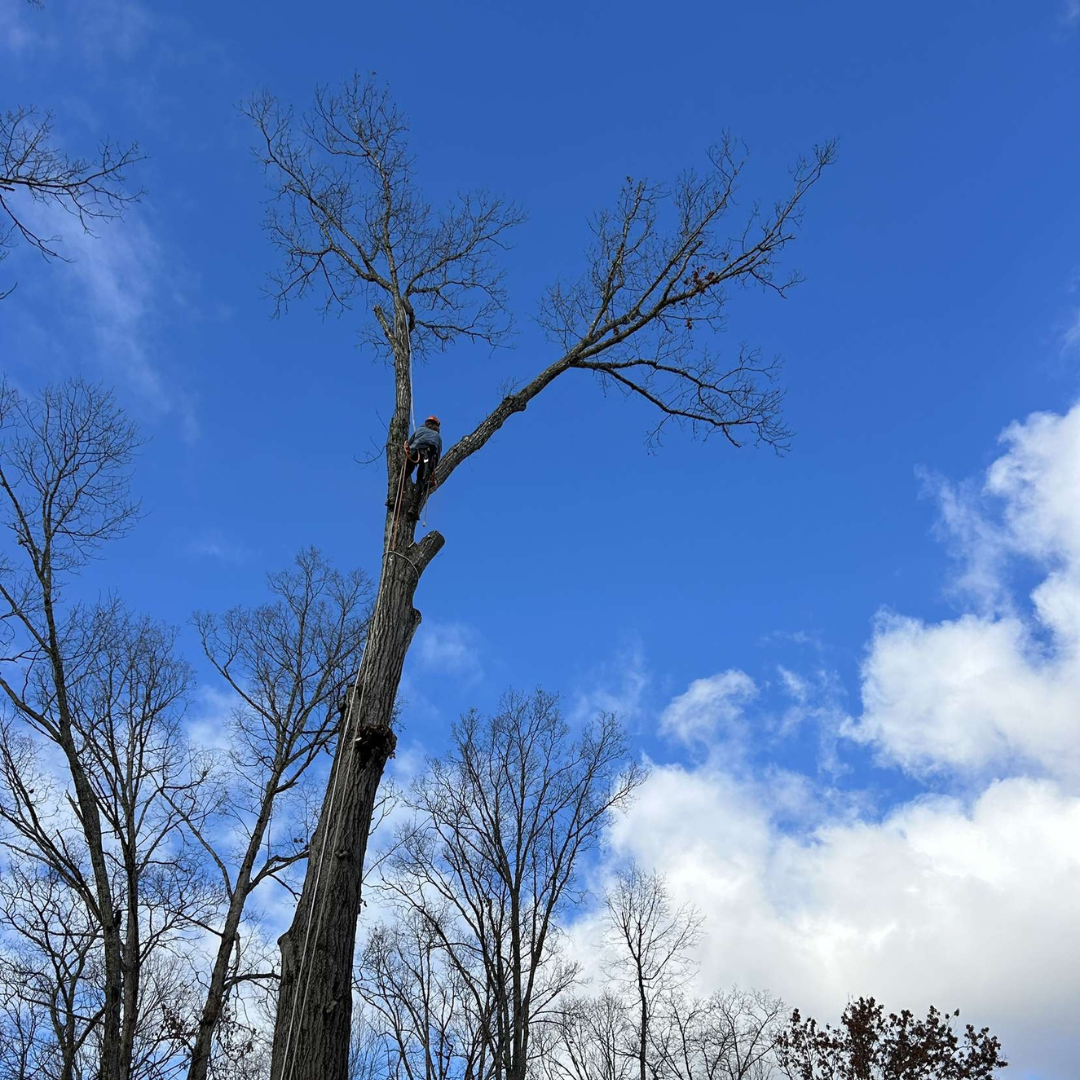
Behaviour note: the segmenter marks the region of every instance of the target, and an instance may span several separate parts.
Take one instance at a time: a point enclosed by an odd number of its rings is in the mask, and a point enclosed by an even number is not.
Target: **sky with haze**
[[[314,544],[341,566],[379,570],[384,474],[359,462],[382,443],[391,400],[389,372],[358,347],[362,309],[326,318],[304,300],[275,320],[264,286],[278,259],[260,225],[268,192],[239,102],[263,88],[303,111],[316,88],[361,71],[385,80],[409,119],[419,179],[435,205],[476,186],[508,196],[528,213],[503,261],[517,330],[504,350],[459,345],[416,369],[417,413],[438,412],[448,444],[483,418],[507,378],[524,378],[554,357],[534,319],[544,286],[581,272],[590,214],[612,203],[625,176],[673,179],[729,130],[751,153],[735,214],[784,194],[793,161],[834,137],[839,159],[807,199],[803,228],[782,261],[807,277],[788,297],[734,289],[720,351],[748,343],[782,359],[790,453],[671,434],[650,453],[648,410],[581,377],[560,379],[433,496],[427,521],[448,539],[417,595],[425,619],[406,668],[398,776],[406,780],[465,708],[493,709],[507,687],[557,690],[571,719],[614,708],[653,771],[631,811],[612,826],[605,861],[636,856],[706,914],[701,986],[761,986],[824,1020],[862,993],[921,1013],[931,1002],[1000,1033],[1013,1080],[1076,1080],[1080,1049],[1080,226],[1080,5],[1077,0],[659,4],[602,2],[387,4],[101,0],[0,0],[0,102],[53,108],[58,139],[75,153],[105,136],[138,141],[149,159],[132,173],[148,194],[127,218],[87,238],[62,219],[66,264],[17,248],[0,266],[0,287],[19,286],[0,306],[2,371],[26,391],[75,373],[110,384],[147,438],[135,480],[146,518],[89,571],[86,591],[113,589],[135,609],[183,626],[182,645],[196,659],[190,612],[262,601],[266,575]],[[222,705],[221,688],[203,671],[191,722],[210,726]]]

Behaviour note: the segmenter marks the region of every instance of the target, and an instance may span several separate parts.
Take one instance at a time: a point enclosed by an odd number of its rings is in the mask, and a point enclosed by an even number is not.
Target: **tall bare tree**
[[[368,832],[380,777],[395,743],[391,720],[405,656],[421,617],[412,603],[418,584],[445,540],[434,530],[417,541],[415,515],[424,493],[404,479],[405,449],[413,403],[412,360],[459,341],[497,342],[506,328],[505,297],[495,259],[522,214],[513,206],[482,192],[462,195],[444,211],[434,210],[417,188],[404,119],[382,88],[355,78],[336,91],[318,91],[313,111],[299,118],[265,93],[244,106],[259,135],[258,153],[275,193],[266,225],[283,258],[273,289],[280,304],[310,293],[329,309],[370,308],[367,336],[393,368],[393,408],[385,443],[387,496],[382,567],[368,644],[323,805],[312,861],[290,930],[282,939],[282,976],[273,1080],[346,1080],[350,1035],[350,977]],[[778,258],[794,237],[804,197],[834,157],[831,144],[795,165],[789,190],[768,212],[754,207],[735,226],[728,222],[744,160],[733,140],[725,139],[710,150],[703,170],[685,172],[671,185],[627,178],[612,208],[595,215],[583,273],[548,290],[539,313],[550,347],[530,379],[505,396],[443,455],[435,476],[440,485],[551,384],[571,372],[585,373],[655,408],[654,438],[673,422],[736,445],[750,437],[778,447],[787,439],[771,367],[753,350],[719,354],[711,338],[722,322],[731,286],[755,283],[782,296],[799,276],[778,271]]]
[[[226,902],[220,923],[213,928],[219,940],[192,1049],[188,1080],[206,1080],[215,1036],[232,991],[242,982],[269,976],[270,972],[246,970],[237,963],[242,923],[252,894],[264,882],[280,876],[309,853],[302,804],[304,774],[335,737],[348,675],[357,669],[364,637],[371,586],[364,574],[337,572],[317,550],[299,552],[293,569],[269,576],[272,601],[252,609],[234,608],[222,616],[200,613],[195,620],[206,658],[235,695],[220,808],[210,829],[198,818],[202,808],[195,802],[183,808],[193,832],[219,875]],[[224,815],[232,841],[223,846],[217,826]],[[276,813],[280,828],[270,828]]]
[[[66,704],[79,765],[78,785],[87,785],[101,832],[100,848],[95,850],[72,776],[52,776],[59,725],[56,685],[49,670],[25,669],[36,687],[22,699],[24,711],[15,716],[30,733],[20,738],[9,721],[0,738],[0,814],[5,848],[27,868],[5,911],[7,925],[23,938],[25,956],[36,953],[38,965],[57,976],[62,999],[49,1003],[41,988],[36,995],[56,1035],[60,1078],[77,1076],[88,1059],[106,1058],[110,1003],[119,999],[117,1062],[120,1077],[159,1080],[175,1075],[181,1042],[163,1020],[178,1007],[179,955],[216,906],[217,895],[201,870],[201,852],[194,847],[176,803],[199,804],[207,778],[193,768],[180,724],[189,674],[172,655],[173,635],[146,620],[135,621],[114,603],[70,613],[65,622],[61,653]],[[109,884],[109,914],[119,938],[119,973],[111,983],[101,956],[105,938],[101,900],[93,883],[93,865],[103,860]],[[43,907],[37,900],[44,882],[66,891]],[[45,718],[32,726],[26,724],[25,706]],[[66,1012],[62,1031],[56,1018],[61,1004]],[[33,768],[34,751],[43,764]]]
[[[82,611],[64,612],[60,594],[72,575],[103,542],[126,533],[138,510],[128,496],[129,467],[138,441],[109,394],[80,382],[46,390],[37,399],[25,400],[6,384],[0,385],[0,491],[5,509],[4,523],[15,548],[0,561],[0,593],[3,651],[0,657],[0,688],[16,718],[59,748],[73,791],[73,808],[90,867],[86,875],[64,840],[38,821],[32,795],[22,792],[8,815],[16,829],[27,828],[44,850],[54,850],[58,872],[68,874],[101,929],[103,961],[102,1080],[122,1080],[123,947],[121,914],[114,895],[104,833],[104,811],[84,758],[85,738],[78,721],[70,646],[86,626]]]
[[[662,877],[632,864],[620,872],[605,899],[613,957],[612,969],[616,978],[630,989],[637,1009],[632,1052],[637,1062],[638,1080],[648,1080],[653,1017],[662,998],[669,997],[683,986],[693,973],[695,965],[694,951],[701,938],[701,916],[689,905],[675,906]]]
[[[582,899],[575,885],[581,860],[596,843],[611,811],[624,805],[641,778],[639,767],[626,761],[625,733],[611,716],[599,717],[575,738],[560,715],[554,698],[539,691],[530,697],[508,696],[498,714],[486,719],[471,712],[455,726],[451,751],[445,760],[435,761],[407,799],[417,815],[416,823],[402,833],[387,875],[387,887],[421,922],[456,977],[466,1001],[460,1009],[480,1021],[481,1056],[474,1053],[472,1075],[485,1080],[525,1080],[533,1026],[575,979],[577,969],[557,949],[562,918]]]
[[[0,1075],[5,1080],[30,1080],[31,1076],[51,1080],[75,1080],[80,1060],[88,1059],[101,1011],[100,929],[61,874],[33,859],[19,856],[8,849],[0,882],[0,917],[7,942],[0,956]]]

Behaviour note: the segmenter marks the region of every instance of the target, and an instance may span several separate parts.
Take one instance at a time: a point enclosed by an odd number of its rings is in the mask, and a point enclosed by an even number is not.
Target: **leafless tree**
[[[636,1008],[633,1052],[638,1064],[638,1080],[647,1080],[652,1020],[661,999],[680,989],[693,973],[695,965],[693,953],[700,941],[702,918],[691,905],[675,906],[663,878],[655,873],[648,873],[634,864],[620,871],[605,899],[613,959],[611,969],[616,978],[630,989]]]
[[[642,777],[638,766],[626,761],[625,733],[611,716],[600,717],[573,737],[552,696],[539,691],[528,697],[509,694],[499,712],[488,719],[470,712],[454,728],[452,747],[445,759],[434,762],[406,799],[417,818],[401,835],[386,877],[386,888],[420,925],[455,977],[462,1010],[481,1023],[478,1048],[470,1053],[470,1075],[495,1080],[524,1080],[533,1026],[573,981],[577,970],[557,949],[561,918],[581,899],[576,883],[580,860],[597,842],[610,813],[623,806]]]
[[[652,1039],[657,1066],[656,1075],[672,1080],[769,1080],[775,1073],[775,1049],[782,1023],[783,1003],[767,992],[735,989],[727,993],[717,993],[706,999],[690,999],[677,992],[667,995],[665,1008],[653,1030]]]
[[[366,1007],[364,1013],[368,1035],[361,1052],[368,1066],[381,1080],[451,1080],[455,1078],[478,1078],[485,1075],[485,1015],[478,1015],[468,987],[429,920],[420,912],[410,911],[397,923],[379,926],[369,935],[360,960],[357,989]]]
[[[675,986],[668,986],[655,998],[648,1028],[649,1049],[646,1075],[652,1080],[768,1080],[775,1075],[775,1048],[782,1021],[783,1004],[767,992],[734,990],[702,999],[688,996]],[[552,1080],[625,1080],[640,1073],[638,1003],[633,992],[618,994],[608,990],[596,998],[583,997],[570,1001],[547,1026],[548,1051],[542,1059],[543,1073]]]
[[[497,257],[522,214],[515,206],[483,193],[463,195],[443,211],[434,210],[417,189],[404,119],[382,88],[355,78],[339,89],[318,91],[312,112],[299,118],[265,93],[244,106],[258,133],[258,152],[274,193],[266,226],[283,259],[272,288],[279,303],[310,293],[328,310],[367,306],[373,318],[364,331],[393,366],[393,410],[386,436],[387,507],[382,571],[357,693],[353,694],[313,848],[321,872],[308,874],[284,948],[273,1080],[346,1080],[351,1032],[349,996],[363,862],[380,777],[396,741],[390,724],[404,659],[421,616],[412,603],[420,579],[445,541],[437,531],[415,540],[415,515],[425,494],[404,477],[404,447],[413,403],[412,358],[459,341],[498,342],[508,323]],[[657,409],[656,439],[671,422],[739,444],[748,436],[779,447],[786,441],[771,365],[749,348],[729,357],[717,351],[713,333],[721,327],[731,286],[753,284],[783,295],[799,275],[780,271],[777,260],[795,235],[804,197],[834,157],[831,143],[795,166],[788,191],[767,211],[754,204],[737,225],[729,221],[744,160],[736,142],[725,138],[710,151],[702,171],[686,171],[670,185],[628,178],[612,208],[595,216],[583,273],[548,290],[539,313],[551,347],[528,380],[504,397],[443,455],[435,475],[440,485],[553,382],[570,372],[585,372]],[[294,1002],[300,969],[308,989]]]
[[[633,1006],[624,996],[607,991],[595,997],[583,996],[564,1001],[559,1008],[539,1030],[542,1045],[537,1056],[543,1075],[550,1080],[633,1080],[636,1058],[627,1048],[632,1045],[635,1027]]]
[[[0,995],[3,999],[0,1074],[6,1080],[28,1080],[35,1076],[48,1080],[74,1080],[101,1013],[100,932],[76,894],[55,870],[9,851],[0,884],[0,914],[7,944],[0,956]]]
[[[71,784],[74,824],[43,822],[31,793],[16,787],[6,816],[14,829],[25,832],[28,842],[54,858],[56,871],[67,876],[101,928],[103,961],[102,1080],[120,1080],[123,1003],[123,943],[121,914],[114,893],[104,831],[104,810],[89,774],[75,700],[78,662],[69,647],[78,640],[86,621],[79,610],[65,614],[60,596],[72,573],[105,541],[125,534],[138,510],[128,497],[129,467],[137,444],[135,434],[107,393],[79,382],[46,390],[38,398],[26,400],[5,384],[0,385],[0,490],[5,508],[4,523],[16,548],[0,561],[1,647],[0,687],[14,716],[27,728],[57,746]],[[69,850],[68,833],[76,829],[90,868],[84,875],[82,852]]]
[[[192,1050],[188,1080],[204,1080],[208,1073],[215,1033],[234,987],[253,978],[267,978],[270,972],[246,970],[236,963],[242,925],[252,893],[265,881],[276,879],[308,854],[307,825],[302,819],[305,772],[334,739],[340,719],[338,707],[360,659],[371,586],[362,573],[341,574],[316,550],[299,553],[293,569],[269,576],[272,601],[252,609],[234,608],[222,616],[201,613],[194,619],[207,659],[235,695],[220,805],[211,828],[201,819],[198,802],[184,808],[190,827],[219,875],[226,902],[223,917],[212,928],[219,941]],[[222,820],[232,840],[222,845]],[[271,830],[275,813],[280,827]]]
[[[64,994],[65,1028],[56,1032],[62,1076],[76,1076],[86,1057],[105,1060],[109,1001],[119,998],[118,1062],[121,1077],[163,1080],[176,1074],[176,1055],[183,1045],[162,1018],[179,1007],[186,972],[178,971],[179,954],[217,904],[176,802],[198,803],[206,777],[193,770],[179,723],[189,672],[172,657],[172,635],[146,620],[134,621],[115,603],[70,613],[63,640],[64,692],[79,764],[79,783],[88,785],[101,828],[101,848],[94,852],[70,775],[52,775],[59,724],[56,685],[48,671],[27,670],[37,684],[22,700],[41,717],[22,737],[7,723],[0,738],[0,820],[6,828],[2,840],[13,857],[39,869],[33,878],[25,872],[4,914],[44,970],[55,972]],[[118,983],[110,983],[101,958],[104,936],[101,902],[93,885],[93,863],[103,860],[110,888],[109,903],[119,938],[120,965]],[[63,885],[66,895],[43,906],[40,901],[42,881]],[[39,1006],[46,1006],[45,976],[37,995]],[[46,1008],[54,1030],[59,1003]],[[42,764],[33,768],[34,751]]]

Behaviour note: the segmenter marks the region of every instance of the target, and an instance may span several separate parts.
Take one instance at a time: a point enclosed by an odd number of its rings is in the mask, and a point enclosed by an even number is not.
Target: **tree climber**
[[[442,449],[442,441],[440,433],[440,419],[432,414],[426,418],[424,425],[417,429],[405,444],[406,458],[405,477],[410,479],[414,466],[417,472],[416,481],[420,494],[415,508],[410,511],[411,516],[418,512],[419,506],[433,481],[434,474]]]

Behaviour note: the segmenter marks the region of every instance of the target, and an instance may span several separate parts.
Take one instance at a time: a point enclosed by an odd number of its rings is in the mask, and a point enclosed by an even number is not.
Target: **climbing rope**
[[[409,385],[411,429],[414,433],[416,429],[415,408],[414,404],[415,398],[413,391],[412,364],[411,341],[411,334],[406,330],[405,338],[406,342],[407,362]]]
[[[290,1055],[299,1004],[301,1013],[306,1006],[311,977],[304,978],[307,958],[312,934],[312,922],[330,838],[330,829],[340,776],[346,770],[343,761],[340,767],[335,769],[328,800],[326,819],[328,826],[320,849],[304,938],[297,965],[297,985],[295,989],[283,1057],[281,1080],[291,1080],[294,1063]],[[370,635],[366,641],[348,697],[348,703],[340,737],[350,748],[355,746],[355,741],[350,738],[354,719],[362,713],[366,681],[362,685],[360,680],[367,649],[375,638],[379,629],[378,602],[372,621]],[[380,595],[389,556],[398,556],[405,559],[416,573],[419,581],[419,570],[409,559],[394,550],[402,502],[407,463],[413,460],[407,451],[402,463],[394,514],[391,542],[384,551],[380,574]],[[416,429],[412,379],[411,338],[406,332],[406,339],[412,431]],[[340,837],[340,820],[332,832],[335,849]],[[323,912],[321,911],[315,930],[316,941],[322,928]]]

